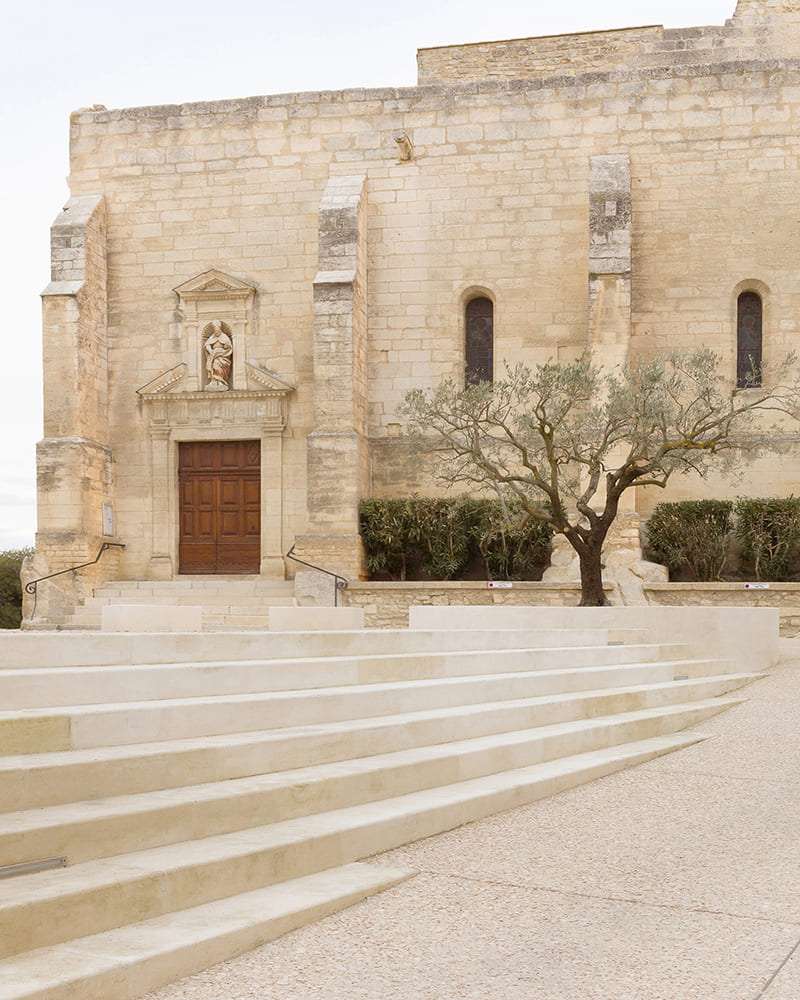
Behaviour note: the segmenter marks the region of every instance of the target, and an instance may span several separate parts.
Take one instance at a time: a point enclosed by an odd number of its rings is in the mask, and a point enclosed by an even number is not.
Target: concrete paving
[[[420,874],[408,882],[242,956],[149,995],[149,1000],[362,1000],[495,1000],[798,1000],[800,996],[800,643],[784,646],[789,659],[744,691],[750,701],[702,724],[710,740],[550,798],[372,858],[376,865],[411,864]]]

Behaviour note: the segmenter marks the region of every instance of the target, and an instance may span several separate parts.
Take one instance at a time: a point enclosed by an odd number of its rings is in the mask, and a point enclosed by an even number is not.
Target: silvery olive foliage
[[[602,547],[625,491],[636,485],[664,487],[674,472],[706,474],[712,465],[733,470],[747,453],[772,445],[780,431],[754,416],[772,411],[775,418],[796,414],[798,394],[791,357],[774,372],[752,379],[765,384],[737,392],[718,355],[705,348],[653,359],[631,368],[605,370],[588,351],[572,362],[506,366],[503,378],[465,387],[451,378],[431,389],[408,392],[401,411],[408,430],[437,455],[437,474],[447,485],[478,492],[492,491],[509,510],[516,504],[524,519],[537,518],[565,536],[578,554],[581,569],[582,604],[606,604],[602,583]]]

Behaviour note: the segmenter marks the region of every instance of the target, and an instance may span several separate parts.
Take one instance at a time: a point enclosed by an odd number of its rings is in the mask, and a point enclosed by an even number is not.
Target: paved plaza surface
[[[411,865],[420,873],[400,886],[242,956],[148,995],[149,1000],[362,1000],[691,1000],[800,1000],[800,644],[792,642],[792,658],[742,692],[749,700],[699,727],[712,738],[694,746],[550,798],[378,856],[375,865]]]

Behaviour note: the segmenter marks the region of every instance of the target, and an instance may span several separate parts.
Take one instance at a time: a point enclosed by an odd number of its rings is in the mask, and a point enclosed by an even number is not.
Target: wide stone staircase
[[[102,607],[112,605],[166,605],[199,606],[201,610],[202,629],[210,631],[240,631],[246,629],[266,629],[269,623],[268,607],[293,606],[295,602],[294,581],[270,580],[256,575],[212,576],[196,575],[165,581],[111,581],[101,587],[67,618],[61,628],[69,630],[95,630],[101,627]]]
[[[0,1000],[125,1000],[246,950],[411,876],[414,872],[363,861],[377,853],[540,798],[699,741],[701,734],[683,731],[741,700],[731,693],[758,674],[733,672],[727,660],[697,659],[681,644],[652,644],[642,630],[624,628],[510,629],[152,635],[18,634],[0,639]]]

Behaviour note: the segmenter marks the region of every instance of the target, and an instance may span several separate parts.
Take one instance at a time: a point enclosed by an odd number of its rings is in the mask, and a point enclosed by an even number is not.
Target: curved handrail
[[[42,582],[67,573],[74,572],[80,569],[96,564],[100,559],[104,552],[111,547],[126,547],[124,543],[103,542],[95,559],[34,580],[27,583],[24,588],[26,593],[34,596],[34,605],[31,614],[31,618],[35,616],[38,597],[38,584]]]
[[[286,553],[286,557],[307,567],[321,573],[334,577],[335,581],[334,596],[334,606],[338,606],[338,592],[348,589],[349,581],[340,575],[307,562],[293,555],[295,548],[295,544],[293,544],[289,551]]]

